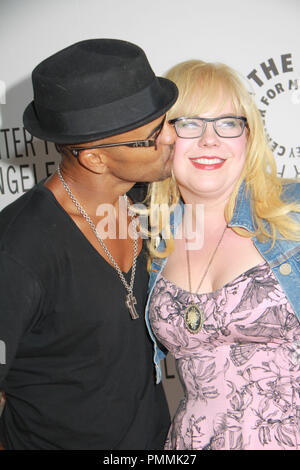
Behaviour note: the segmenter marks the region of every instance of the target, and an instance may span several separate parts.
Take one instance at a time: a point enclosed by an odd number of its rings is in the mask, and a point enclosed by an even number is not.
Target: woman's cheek
[[[182,139],[178,138],[176,141],[175,145],[175,149],[173,161],[173,168],[174,176],[178,179],[184,170],[186,163],[186,158],[185,154],[187,149],[187,143]]]

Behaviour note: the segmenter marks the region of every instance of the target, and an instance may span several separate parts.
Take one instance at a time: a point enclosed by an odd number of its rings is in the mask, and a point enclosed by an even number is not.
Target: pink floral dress
[[[185,393],[179,405],[168,434],[165,449],[234,450],[296,450],[300,448],[300,325],[281,287],[267,264],[263,263],[249,270],[216,291],[206,294],[192,294],[159,275],[150,303],[150,319],[153,330],[159,340],[175,356],[177,368]],[[204,320],[202,328],[198,333],[190,333],[184,325],[184,313],[190,304],[198,304],[204,311]]]

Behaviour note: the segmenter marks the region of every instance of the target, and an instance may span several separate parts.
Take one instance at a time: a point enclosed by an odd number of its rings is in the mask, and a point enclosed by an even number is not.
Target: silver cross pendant
[[[126,297],[126,305],[129,310],[130,314],[132,319],[136,319],[140,317],[139,316],[136,310],[134,305],[137,304],[136,298],[134,297],[132,293],[128,293],[128,294]]]

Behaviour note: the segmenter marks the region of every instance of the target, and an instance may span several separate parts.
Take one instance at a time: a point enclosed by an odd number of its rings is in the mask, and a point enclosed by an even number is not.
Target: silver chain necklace
[[[117,272],[121,281],[128,292],[125,303],[130,313],[132,319],[140,318],[136,310],[135,306],[137,303],[135,296],[133,294],[133,288],[135,276],[137,259],[138,238],[136,228],[136,221],[134,216],[129,209],[129,213],[131,217],[134,234],[134,239],[133,260],[130,284],[128,284],[120,268],[113,257],[101,238],[93,222],[89,216],[73,194],[70,188],[64,179],[62,175],[60,170],[60,166],[58,166],[57,171],[60,180],[63,185],[65,190],[74,204],[76,208],[90,226],[97,239],[101,245],[106,255],[110,261]],[[127,207],[129,207],[129,202],[126,194],[124,198],[127,204]]]
[[[185,311],[184,318],[184,323],[185,327],[189,332],[194,334],[198,332],[202,329],[204,320],[204,312],[202,308],[195,304],[189,304]],[[216,247],[213,252],[210,258],[207,266],[196,290],[195,294],[197,294],[200,288],[215,257],[217,251],[222,241],[226,230],[228,225],[226,225],[218,242]],[[187,248],[186,249],[187,268],[188,274],[189,290],[192,294],[191,283],[191,274],[189,254]]]

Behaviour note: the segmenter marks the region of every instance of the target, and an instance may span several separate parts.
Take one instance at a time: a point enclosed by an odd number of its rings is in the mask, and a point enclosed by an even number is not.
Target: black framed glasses
[[[242,116],[227,115],[215,118],[187,117],[179,117],[169,121],[170,124],[174,125],[177,136],[185,139],[200,138],[204,133],[207,126],[207,122],[212,122],[214,130],[219,137],[226,138],[233,138],[241,136],[247,123],[246,117]]]
[[[121,142],[102,144],[90,147],[69,147],[69,149],[75,157],[78,157],[80,151],[85,150],[101,148],[107,148],[121,146],[125,146],[133,148],[144,147],[155,147],[157,150],[157,144],[156,142],[158,137],[161,132],[165,122],[166,116],[162,120],[159,125],[152,130],[150,135],[145,140],[141,140]]]

